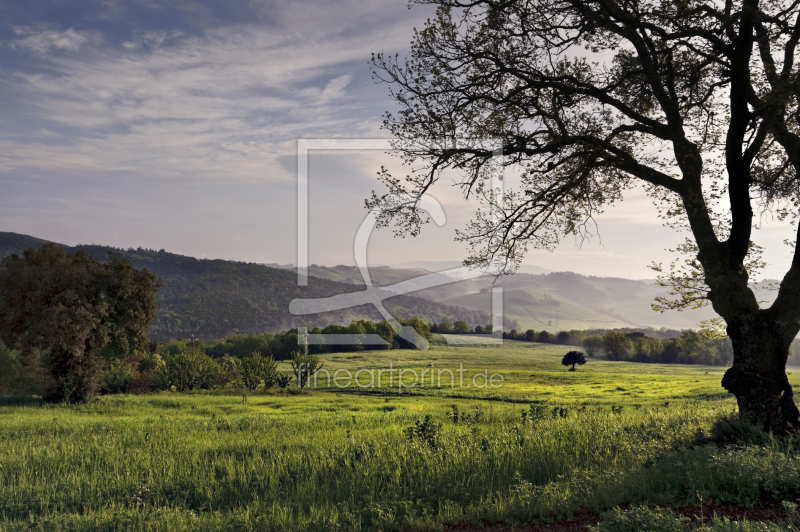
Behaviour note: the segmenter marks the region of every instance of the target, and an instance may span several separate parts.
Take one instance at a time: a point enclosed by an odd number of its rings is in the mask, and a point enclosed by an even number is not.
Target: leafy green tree
[[[229,384],[238,387],[243,384],[242,377],[242,360],[239,358],[231,356],[226,352],[218,362],[222,370],[226,384]]]
[[[456,320],[453,325],[453,334],[467,334],[469,331],[469,327],[465,321],[461,320]]]
[[[368,329],[366,323],[372,325],[371,322],[363,322],[352,320],[350,326],[345,329],[345,333],[355,335],[357,336],[358,345],[353,346],[349,346],[352,350],[359,351],[363,350],[364,348],[365,335],[368,334]],[[370,328],[374,329],[374,325]]]
[[[388,345],[384,348],[389,349],[393,345],[395,338],[397,334],[393,327],[385,320],[383,320],[376,325],[376,329],[377,333],[382,339],[386,341]]]
[[[575,365],[582,365],[587,362],[583,352],[577,351],[570,351],[566,354],[565,354],[562,360],[562,365],[567,366],[572,366],[569,371],[575,371]]]
[[[163,365],[158,369],[153,381],[156,388],[168,389],[174,386],[176,391],[190,391],[196,389],[203,389],[207,390],[217,388],[224,380],[224,372],[218,363],[201,351],[197,350],[193,352],[189,351],[165,356]]]
[[[581,330],[577,330],[573,329],[573,330],[568,331],[569,335],[569,339],[567,343],[570,345],[578,346],[582,346],[583,342],[585,338],[585,332]]]
[[[603,346],[603,340],[601,336],[597,335],[594,335],[587,337],[583,340],[582,345],[590,357],[595,356]]]
[[[784,369],[792,341],[800,330],[800,232],[791,240],[793,257],[772,305],[762,309],[748,281],[762,263],[751,237],[761,218],[756,213],[771,212],[779,219],[797,220],[800,189],[797,185],[800,163],[798,35],[800,31],[800,3],[787,0],[745,0],[734,2],[643,0],[524,0],[501,2],[490,0],[418,0],[437,7],[437,13],[415,34],[409,56],[375,55],[375,76],[391,85],[391,95],[400,110],[385,116],[384,125],[395,138],[394,148],[405,161],[414,161],[415,171],[404,181],[382,172],[388,195],[374,195],[368,206],[382,209],[378,224],[398,223],[398,233],[417,234],[424,220],[418,207],[424,193],[443,175],[462,174],[460,192],[481,197],[486,206],[459,236],[473,249],[465,264],[519,263],[529,247],[552,249],[563,235],[590,236],[585,232],[596,215],[637,185],[647,190],[668,225],[687,230],[692,237],[679,249],[687,258],[661,277],[673,290],[673,297],[656,301],[657,309],[681,309],[711,304],[724,323],[733,346],[734,360],[721,385],[737,397],[740,416],[769,430],[784,431],[800,428],[800,414]],[[521,186],[497,199],[488,183],[493,165],[521,166]]]
[[[536,335],[534,330],[532,329],[528,329],[525,333],[525,340],[529,342],[534,342],[536,339]]]
[[[291,355],[290,363],[297,380],[298,387],[303,388],[307,386],[312,376],[322,369],[324,363],[317,357],[313,355],[304,355],[294,351]]]
[[[145,353],[138,363],[137,370],[141,373],[152,373],[160,368],[164,363],[160,355],[156,352]]]
[[[105,371],[102,378],[102,388],[103,392],[111,394],[127,393],[129,389],[136,379],[131,367],[125,363],[118,365],[114,365]]]
[[[662,351],[658,358],[653,361],[666,364],[677,363],[680,355],[680,351],[678,347],[676,339],[667,339],[662,341]]]
[[[270,343],[270,351],[276,360],[287,360],[291,359],[292,354],[297,348],[298,344],[297,329],[292,329],[283,333],[276,334]],[[340,329],[344,332],[344,327]]]
[[[277,376],[277,364],[272,356],[264,357],[259,352],[254,352],[249,356],[241,360],[241,378],[243,383],[249,390],[254,391],[263,381],[265,390],[269,388],[275,383]]]
[[[81,402],[96,394],[100,388],[100,378],[106,361],[125,359],[137,349],[150,349],[146,331],[156,317],[157,306],[155,295],[161,284],[148,270],[138,271],[118,255],[110,254],[108,262],[92,259],[85,253],[68,254],[60,245],[49,244],[39,249],[27,249],[22,257],[11,255],[3,260],[0,272],[0,336],[8,345],[26,352],[40,350],[46,353],[49,377],[45,387],[45,399],[54,402]]]
[[[639,338],[634,342],[635,346],[635,360],[641,362],[648,362],[653,361],[660,355],[663,350],[662,342],[659,339],[645,336]]]
[[[200,347],[209,355],[216,359],[223,357],[226,353],[236,358],[243,358],[254,352],[258,352],[263,356],[267,356],[272,353],[270,345],[275,335],[268,333],[258,335],[246,334],[238,334],[229,336],[222,341]]]
[[[430,330],[430,326],[424,321],[417,316],[413,316],[406,319],[399,319],[398,321],[403,325],[410,326],[421,336],[428,340],[430,340],[432,337]]]
[[[538,334],[537,338],[537,342],[542,343],[553,343],[553,336],[547,331],[542,331]]]
[[[0,394],[40,395],[42,393],[41,378],[42,369],[39,352],[30,352],[26,358],[22,352],[11,349],[0,340]]]
[[[444,318],[438,325],[438,332],[444,334],[450,333],[452,331],[452,327],[453,327],[451,323],[448,319]]]
[[[608,331],[603,337],[603,347],[609,360],[617,361],[624,360],[628,360],[634,352],[634,344],[623,332],[617,331]]]
[[[718,352],[713,340],[694,330],[684,330],[677,342],[678,347],[680,351],[679,361],[684,363],[695,364],[713,365],[717,362],[718,356]]]
[[[17,354],[10,349],[0,339],[0,367],[5,368],[0,373],[0,394],[6,394],[10,392],[18,376],[19,366]]]

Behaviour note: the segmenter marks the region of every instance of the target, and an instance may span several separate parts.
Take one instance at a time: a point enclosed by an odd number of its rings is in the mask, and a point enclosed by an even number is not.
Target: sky
[[[0,3],[0,229],[73,245],[92,244],[160,249],[191,256],[265,263],[296,263],[296,156],[298,139],[354,138],[390,138],[381,127],[382,114],[393,109],[386,85],[373,83],[369,61],[372,52],[407,53],[413,33],[433,12],[428,6],[407,7],[406,0],[301,0],[285,1],[88,0]],[[376,176],[382,164],[397,176],[408,172],[397,159],[382,151],[314,151],[309,155],[309,261],[323,265],[354,264],[353,245],[355,234],[366,215],[364,200],[381,187]],[[567,238],[552,253],[533,249],[523,262],[556,271],[640,279],[655,277],[647,266],[653,261],[668,264],[674,257],[668,250],[684,238],[661,226],[654,207],[641,191],[633,191],[625,201],[598,217],[599,236],[584,244]],[[445,178],[431,193],[444,207],[448,222],[442,227],[427,226],[418,238],[397,239],[387,229],[371,234],[368,261],[373,265],[464,259],[467,249],[453,239],[456,229],[467,223],[477,206],[464,200]],[[765,277],[779,278],[790,262],[789,249],[780,243],[792,233],[778,223],[766,223],[756,240],[767,248]]]

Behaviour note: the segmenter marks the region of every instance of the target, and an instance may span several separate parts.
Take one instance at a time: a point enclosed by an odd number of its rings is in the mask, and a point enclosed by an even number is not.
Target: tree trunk
[[[733,366],[726,372],[722,380],[722,386],[737,397],[740,418],[760,426],[763,430],[778,433],[794,432],[800,427],[800,412],[794,402],[792,389],[786,374],[786,367],[791,341],[783,327],[766,311],[761,311],[756,315],[752,315],[728,322],[727,332],[733,344],[734,356]]]

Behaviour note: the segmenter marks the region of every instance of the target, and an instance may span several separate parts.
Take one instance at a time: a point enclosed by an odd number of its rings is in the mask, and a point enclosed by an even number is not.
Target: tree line
[[[713,337],[703,331],[690,330],[676,331],[649,331],[653,336],[641,331],[603,330],[574,330],[551,333],[545,330],[537,332],[530,328],[524,332],[512,331],[503,333],[503,338],[512,340],[575,346],[583,347],[589,357],[604,355],[608,360],[650,363],[675,364],[695,364],[729,366],[733,360],[733,349],[730,339],[726,337]],[[795,340],[790,355],[789,364],[800,365],[800,342]],[[659,338],[654,335],[674,333],[675,337]]]

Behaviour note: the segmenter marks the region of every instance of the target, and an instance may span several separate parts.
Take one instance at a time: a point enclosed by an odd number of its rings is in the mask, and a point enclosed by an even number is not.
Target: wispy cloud
[[[409,27],[378,27],[356,34],[342,34],[337,27],[311,22],[308,28],[299,27],[300,17],[290,9],[279,20],[283,28],[252,24],[209,28],[200,36],[186,36],[180,29],[144,31],[138,37],[114,46],[70,29],[65,31],[20,29],[12,48],[42,55],[56,49],[74,52],[45,58],[47,68],[13,73],[36,111],[39,131],[49,131],[20,143],[18,132],[0,131],[0,171],[25,168],[50,169],[56,166],[101,171],[138,171],[158,175],[189,178],[256,179],[285,177],[274,157],[294,151],[293,139],[304,136],[368,136],[377,134],[378,109],[365,108],[359,94],[369,82],[366,60],[377,46],[402,47],[409,37]],[[59,143],[52,133],[60,128],[65,132]]]
[[[62,31],[40,27],[20,26],[16,26],[13,32],[19,37],[8,44],[18,51],[31,52],[37,54],[46,54],[54,50],[67,50],[72,51],[77,50],[90,40],[90,34],[69,28]]]

